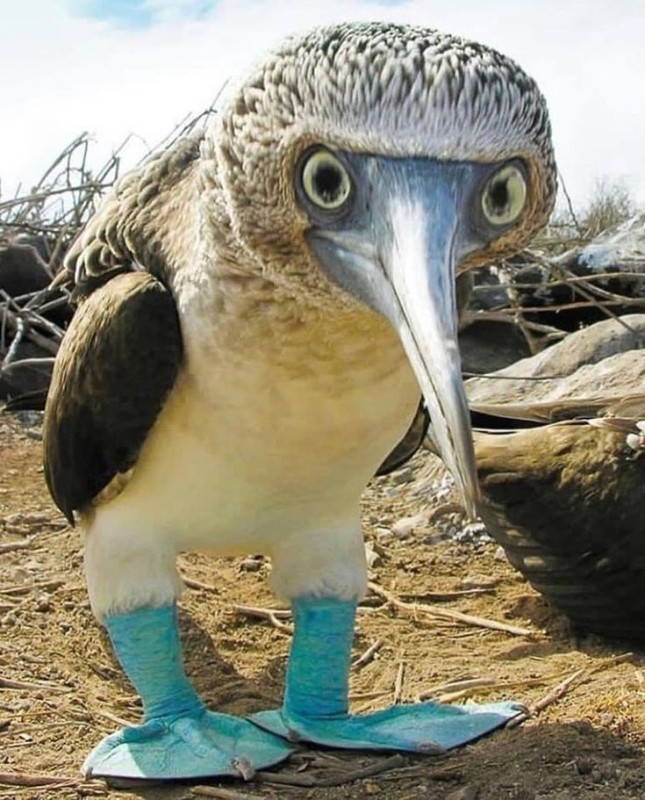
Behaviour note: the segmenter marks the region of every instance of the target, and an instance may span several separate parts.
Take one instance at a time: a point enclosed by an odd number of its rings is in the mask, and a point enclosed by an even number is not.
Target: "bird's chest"
[[[407,430],[418,402],[419,390],[397,337],[388,323],[370,312],[354,311],[336,315],[288,311],[271,306],[254,308],[240,318],[222,321],[216,328],[194,324],[186,326],[186,367],[177,390],[179,402],[192,410],[181,414],[182,423],[219,457],[236,461],[242,448],[250,448],[244,459],[244,470],[274,474],[278,470],[296,481],[350,473],[365,482]]]

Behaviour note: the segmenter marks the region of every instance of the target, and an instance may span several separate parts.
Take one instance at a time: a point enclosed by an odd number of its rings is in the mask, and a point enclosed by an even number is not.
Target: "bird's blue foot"
[[[306,741],[331,747],[428,752],[438,752],[467,743],[501,726],[524,709],[521,705],[509,702],[483,705],[449,706],[433,703],[396,706],[386,710],[366,715],[352,715],[348,713],[348,678],[356,603],[328,599],[297,599],[293,604],[295,631],[288,669],[284,706],[281,710],[261,712],[250,717],[255,724],[290,741]]]
[[[517,703],[507,702],[482,705],[462,706],[449,706],[436,703],[425,703],[395,706],[378,712],[362,715],[345,714],[334,718],[313,718],[286,714],[284,710],[260,712],[252,716],[251,720],[264,729],[293,742],[304,741],[332,747],[355,749],[393,750],[428,753],[438,753],[474,740],[504,724],[524,709]]]
[[[138,726],[128,727],[108,736],[90,753],[82,769],[86,775],[149,779],[182,779],[221,775],[250,778],[255,770],[276,764],[288,757],[294,750],[284,740],[262,730],[243,719],[207,711],[184,673],[174,605],[158,608],[146,608],[125,614],[108,616],[106,624],[113,646],[124,670],[141,697],[144,709],[144,723]]]
[[[284,741],[243,719],[204,710],[193,715],[188,714],[162,719],[151,719],[139,726],[125,728],[104,738],[88,756],[83,766],[83,773],[88,776],[122,777],[148,779],[184,779],[211,776],[229,776],[250,779],[256,771],[276,764],[288,757],[294,751]]]

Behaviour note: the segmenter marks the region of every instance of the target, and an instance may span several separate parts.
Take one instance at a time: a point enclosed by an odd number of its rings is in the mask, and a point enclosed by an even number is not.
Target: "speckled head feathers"
[[[216,136],[219,140],[229,180],[249,197],[276,182],[276,158],[282,160],[281,176],[290,176],[299,152],[316,142],[350,150],[395,156],[422,156],[454,161],[494,162],[513,157],[523,158],[528,167],[533,189],[524,230],[527,239],[546,222],[554,203],[556,176],[546,104],[534,81],[514,62],[488,47],[429,29],[384,23],[356,23],[318,29],[301,37],[292,37],[273,52],[237,87],[216,123]],[[288,193],[288,186],[277,186],[275,190]]]

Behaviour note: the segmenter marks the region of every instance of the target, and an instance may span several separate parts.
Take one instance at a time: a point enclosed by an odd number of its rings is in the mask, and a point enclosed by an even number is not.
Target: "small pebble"
[[[499,546],[496,550],[494,554],[494,559],[498,561],[506,561],[507,559],[505,551],[503,547]]]
[[[407,483],[411,481],[413,477],[413,470],[409,468],[405,468],[397,471],[392,474],[390,478],[391,482],[395,485],[402,485]]]
[[[376,566],[380,565],[382,563],[382,559],[378,552],[374,548],[370,542],[365,542],[365,552],[367,564],[368,568],[371,569]]]
[[[52,605],[50,596],[46,594],[42,594],[37,598],[36,603],[36,611],[43,613],[43,612],[47,612],[52,610]]]
[[[395,522],[392,526],[392,533],[399,538],[407,538],[416,529],[423,526],[427,521],[427,513],[422,513],[414,516],[403,517]]]
[[[463,589],[489,589],[497,586],[500,582],[499,578],[481,575],[468,575],[461,580],[461,585]]]
[[[251,556],[242,560],[240,564],[240,568],[244,571],[251,572],[257,572],[261,570],[264,564],[264,558],[261,556]]]
[[[477,800],[479,793],[479,788],[473,785],[468,785],[452,792],[446,796],[445,800]]]

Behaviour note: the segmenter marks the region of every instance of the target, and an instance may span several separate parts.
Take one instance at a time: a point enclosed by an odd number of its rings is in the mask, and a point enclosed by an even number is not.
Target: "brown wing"
[[[55,365],[45,413],[43,433],[45,477],[53,499],[73,524],[73,512],[84,509],[115,476],[130,469],[176,378],[182,360],[182,341],[175,303],[169,291],[153,276],[142,271],[118,275],[94,292],[77,311],[62,342]]]
[[[424,404],[423,400],[421,400],[414,418],[408,431],[404,437],[396,446],[383,462],[380,466],[375,474],[379,476],[385,475],[399,468],[411,458],[417,451],[421,445],[429,427],[429,416]]]
[[[201,132],[182,138],[119,181],[71,248],[65,263],[66,274],[74,286],[74,297],[81,303],[59,349],[47,401],[44,425],[45,474],[53,499],[72,523],[74,511],[83,510],[118,474],[129,471],[177,376],[182,357],[182,340],[176,307],[169,286],[184,263],[196,256],[191,248],[197,238],[190,235],[196,224],[195,204],[200,182],[196,180]]]
[[[598,430],[589,425],[557,424],[504,435],[475,434],[475,446],[482,497],[479,510],[489,532],[504,548],[510,561],[541,592],[583,629],[609,636],[642,640],[645,636],[645,539],[642,534],[642,511],[645,500],[645,460],[628,458],[623,435]]]

